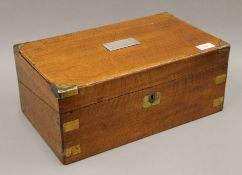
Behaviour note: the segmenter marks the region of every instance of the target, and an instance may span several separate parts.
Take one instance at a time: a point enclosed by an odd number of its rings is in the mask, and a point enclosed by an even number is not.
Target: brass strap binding
[[[225,83],[227,76],[227,74],[223,74],[218,76],[215,78],[215,84],[218,85],[224,83]]]
[[[75,119],[77,120],[70,121],[63,124],[63,130],[64,134],[66,132],[72,131],[78,129],[79,129],[79,124],[80,126],[79,121],[79,119]]]
[[[222,97],[224,96],[217,98],[213,100],[213,107],[217,107],[222,105],[224,101],[224,97]]]
[[[64,156],[66,157],[70,157],[81,153],[80,144],[79,144],[72,146],[64,149]]]

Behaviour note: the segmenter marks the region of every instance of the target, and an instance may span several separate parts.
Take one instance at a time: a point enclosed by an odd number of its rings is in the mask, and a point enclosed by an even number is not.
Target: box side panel
[[[38,132],[46,142],[60,160],[63,161],[62,140],[60,124],[60,118],[59,113],[58,113],[51,108],[48,104],[43,101],[38,97],[28,88],[20,82],[19,83],[19,88],[21,104],[22,111]]]
[[[25,85],[27,87],[36,95],[51,106],[51,107],[57,111],[59,111],[58,103],[58,99],[57,99],[52,91],[48,82],[31,66],[22,56],[19,52],[19,47],[21,47],[21,45],[16,45],[14,48],[15,59],[17,75],[18,77],[18,81],[19,81]]]
[[[65,154],[64,164],[67,164],[108,150],[137,140],[177,126],[200,118],[222,110],[227,70],[227,63],[215,66],[208,70],[172,81],[139,91],[131,93],[95,104],[85,108],[62,114],[62,121],[66,124],[73,123],[73,126],[63,133],[63,138]],[[155,92],[160,94],[159,103],[153,106],[148,107],[144,107],[144,97]],[[184,71],[183,67],[180,71]],[[76,124],[78,120],[79,125]]]
[[[190,76],[210,69],[217,65],[223,64],[227,64],[228,60],[228,51],[218,54],[219,50],[215,50],[213,51],[204,53],[185,59],[181,61],[177,61],[171,64],[161,65],[157,65],[157,67],[140,72],[135,72],[132,74],[121,77],[114,79],[83,88],[79,88],[79,94],[68,98],[62,99],[59,101],[60,105],[60,112],[67,112],[73,110],[90,105],[96,103],[104,101],[108,99],[117,97],[121,95],[137,91],[163,83],[165,83],[177,79]]]

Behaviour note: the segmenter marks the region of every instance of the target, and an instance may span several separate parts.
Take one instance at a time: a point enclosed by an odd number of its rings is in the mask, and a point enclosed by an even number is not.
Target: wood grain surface
[[[186,59],[178,61],[163,65],[158,65],[150,69],[147,69],[141,72],[138,72],[121,77],[117,77],[117,78],[90,86],[85,87],[79,89],[79,94],[71,97],[59,100],[59,105],[60,111],[65,112],[71,111],[80,108],[88,106],[102,101],[120,96],[129,93],[157,85],[161,84],[184,77],[188,77],[201,72],[205,72],[210,69],[218,65],[228,64],[228,60],[229,52],[218,53],[218,50],[211,50],[211,51],[196,55]]]
[[[226,73],[227,69],[227,65],[221,65],[221,66],[211,69],[206,72],[200,73],[187,78],[183,78],[164,84],[159,85],[126,95],[99,103],[82,109],[60,115],[64,123],[78,118],[80,121],[80,129],[69,132],[63,134],[64,147],[69,147],[73,145],[80,144],[81,153],[67,158],[63,162],[67,164],[116,147],[177,126],[222,110],[223,104],[213,107],[213,100],[224,96],[225,84],[215,85],[215,77],[222,74]],[[161,102],[160,104],[147,109],[143,108],[143,100],[144,96],[154,92],[161,92]]]
[[[50,85],[28,62],[24,59],[22,55],[18,53],[18,48],[15,48],[15,59],[16,69],[18,77],[18,81],[20,82],[30,89],[35,94],[41,99],[45,102],[52,108],[56,111],[59,111],[59,105],[58,100],[54,95],[51,89],[50,90]]]
[[[22,110],[40,134],[63,163],[67,164],[111,149],[203,117],[222,110],[224,98],[230,47],[221,40],[194,27],[168,13],[160,14],[101,27],[45,39],[27,43],[15,48],[15,56]],[[109,52],[102,44],[126,38],[134,38],[142,44]],[[69,93],[75,95],[62,98],[53,94],[57,93],[51,89],[51,85],[71,86],[78,87],[78,93]],[[159,102],[144,109],[144,97],[157,93],[160,97]],[[195,46],[211,42],[215,46],[209,49],[201,50]]]
[[[167,13],[164,13],[126,22],[116,24],[109,26],[73,33],[52,38],[26,43],[20,50],[21,53],[48,82],[65,85],[76,85],[82,87],[108,80],[135,72],[145,70],[150,67],[169,63],[188,58],[192,55],[195,55],[204,52],[196,48],[196,46],[202,44],[210,42],[219,47],[220,40],[186,23]],[[142,44],[110,52],[102,45],[105,43],[132,37],[138,40]]]
[[[21,104],[22,111],[41,136],[46,142],[60,160],[63,161],[62,135],[61,128],[60,114],[58,113],[54,110],[46,103],[33,93],[33,92],[20,82],[19,83],[19,90],[20,94]]]

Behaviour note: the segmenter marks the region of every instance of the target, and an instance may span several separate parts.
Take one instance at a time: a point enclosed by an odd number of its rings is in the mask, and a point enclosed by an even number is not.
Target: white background
[[[101,175],[122,175],[126,174],[135,175],[159,174],[172,175],[242,175],[242,169],[242,42],[242,0],[129,0],[87,0],[37,0],[0,0],[0,102],[0,175],[75,175],[79,174],[88,175],[96,174]],[[63,166],[33,128],[21,112],[20,107],[14,59],[12,49],[13,44],[39,39],[121,21],[158,13],[168,11],[181,18],[210,33],[231,43],[232,47],[231,53],[224,111],[182,126],[161,133],[150,137],[112,150],[70,165]]]

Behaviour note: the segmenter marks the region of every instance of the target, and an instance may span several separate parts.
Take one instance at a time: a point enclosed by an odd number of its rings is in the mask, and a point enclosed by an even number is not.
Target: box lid
[[[20,49],[20,53],[49,83],[63,87],[71,87],[82,88],[90,86],[146,70],[156,66],[168,64],[182,60],[187,59],[191,56],[215,50],[221,47],[221,40],[206,33],[182,21],[169,13],[163,13],[155,15],[110,25],[73,33],[36,41],[25,43]]]

